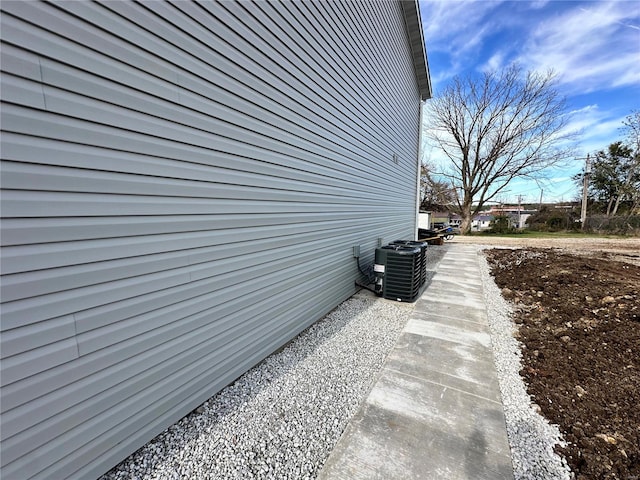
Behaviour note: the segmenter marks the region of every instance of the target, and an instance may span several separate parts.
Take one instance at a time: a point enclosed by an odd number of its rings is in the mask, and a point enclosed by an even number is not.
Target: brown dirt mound
[[[550,422],[558,425],[568,443],[566,448],[557,447],[557,451],[566,458],[578,480],[597,479],[640,480],[640,266],[598,257],[597,252],[589,252],[588,256],[574,255],[551,249],[526,248],[522,249],[494,249],[486,252],[497,285],[502,288],[503,296],[515,305],[514,321],[520,325],[518,335],[523,347],[523,376],[533,399]]]

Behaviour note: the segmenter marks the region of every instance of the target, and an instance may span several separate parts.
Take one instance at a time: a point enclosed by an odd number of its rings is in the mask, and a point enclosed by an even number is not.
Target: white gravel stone
[[[413,309],[413,305],[384,300],[364,290],[346,301],[302,333],[280,351],[272,355],[147,444],[103,476],[102,480],[125,478],[154,479],[314,479],[349,422],[368,393],[387,355],[397,340]],[[431,277],[444,249],[428,249],[429,271]]]
[[[280,351],[270,356],[181,420],[173,425],[103,476],[101,480],[128,479],[148,480],[153,479],[314,479],[348,423],[368,393],[386,357],[410,316],[413,306],[377,298],[363,291],[346,301],[302,333]],[[563,442],[559,431],[535,411],[519,373],[521,357],[519,344],[512,336],[514,326],[510,308],[490,276],[488,267],[482,256],[481,269],[493,347],[503,403],[516,480],[572,479],[568,466],[553,451],[554,444]],[[430,278],[447,247],[428,248],[428,269]]]

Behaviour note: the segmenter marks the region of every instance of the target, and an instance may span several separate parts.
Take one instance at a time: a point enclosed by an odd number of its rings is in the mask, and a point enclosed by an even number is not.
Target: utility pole
[[[538,210],[540,211],[542,207],[543,195],[543,191],[545,190],[541,189],[539,204]]]
[[[589,176],[591,172],[591,163],[589,154],[587,154],[584,173],[583,178],[583,186],[581,216],[581,229],[584,230],[586,221],[587,203]]]
[[[521,205],[522,195],[518,195],[518,229],[521,229]]]

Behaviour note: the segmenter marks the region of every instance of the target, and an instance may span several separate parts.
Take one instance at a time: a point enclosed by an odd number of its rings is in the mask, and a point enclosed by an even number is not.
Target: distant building
[[[526,209],[518,206],[495,206],[473,217],[471,228],[472,231],[480,231],[489,229],[493,220],[497,216],[506,216],[509,220],[509,227],[514,228],[521,229],[526,227],[526,220],[533,214],[537,212],[537,210]],[[431,224],[438,223],[445,223],[450,225],[459,227],[462,223],[462,219],[460,215],[449,212],[431,212]]]
[[[489,229],[494,218],[494,216],[489,214],[481,214],[474,216],[472,223],[472,231],[480,231],[484,230]]]
[[[439,211],[441,212],[432,212],[431,217],[431,221],[432,225],[438,223],[442,223],[449,224],[451,220],[453,214],[449,212],[445,212]]]
[[[432,223],[446,223],[453,227],[460,227],[463,218],[458,214],[446,212],[433,213],[432,219],[433,217]],[[494,219],[493,215],[484,214],[474,215],[471,226],[471,231],[480,231],[488,229],[490,226],[490,222]]]
[[[494,206],[489,210],[489,214],[496,216],[506,216],[509,220],[509,225],[511,228],[522,229],[526,227],[526,220],[532,215],[538,211],[534,209],[525,209],[525,207],[517,205],[513,206],[502,205],[500,206]]]

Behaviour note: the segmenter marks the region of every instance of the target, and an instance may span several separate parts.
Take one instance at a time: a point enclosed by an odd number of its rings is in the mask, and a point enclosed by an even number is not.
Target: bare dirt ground
[[[606,479],[639,480],[640,473],[640,239],[584,239],[534,240],[481,237],[456,237],[454,241],[516,247],[516,249],[495,248],[487,250],[486,254],[496,282],[503,294],[514,306],[514,322],[519,325],[517,335],[522,344],[523,366],[521,373],[527,384],[530,395],[550,422],[558,425],[568,443],[566,447],[557,447],[557,451],[566,458],[577,480]]]
[[[481,236],[455,236],[453,242],[477,244],[506,247],[529,248],[552,248],[588,256],[593,256],[640,265],[640,237],[618,238],[597,237],[591,238],[578,237],[574,238],[552,238],[503,237],[485,235]]]

